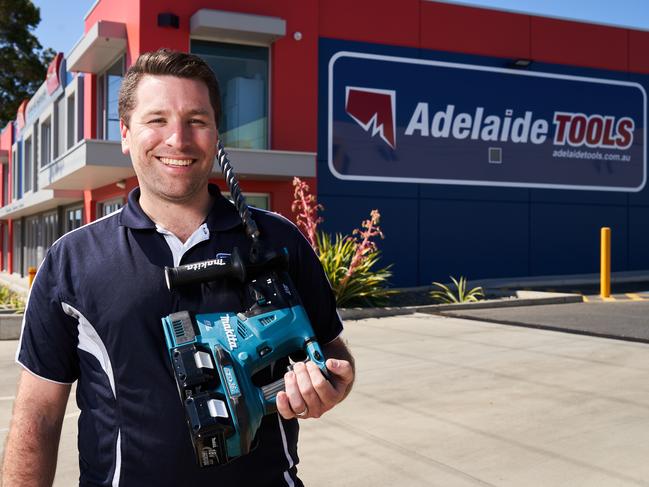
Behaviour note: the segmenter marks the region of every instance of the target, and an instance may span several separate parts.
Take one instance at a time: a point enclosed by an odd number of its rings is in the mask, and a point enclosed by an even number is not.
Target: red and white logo
[[[366,131],[372,130],[371,135],[373,136],[378,133],[383,141],[389,145],[392,149],[396,149],[396,123],[395,119],[396,109],[396,92],[393,90],[385,90],[369,88],[346,86],[345,109],[347,114],[361,126]]]

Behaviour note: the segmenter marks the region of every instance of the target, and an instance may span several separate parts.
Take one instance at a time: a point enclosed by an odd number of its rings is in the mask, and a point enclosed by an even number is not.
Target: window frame
[[[268,44],[259,42],[246,42],[242,40],[238,42],[234,42],[223,39],[210,37],[198,36],[190,36],[188,43],[188,52],[196,55],[200,57],[201,55],[192,50],[192,41],[206,42],[216,44],[228,44],[236,46],[244,46],[261,47],[267,49],[267,71],[266,75],[267,79],[267,87],[266,98],[267,108],[266,141],[266,147],[252,150],[271,150],[272,132],[272,117],[273,113],[272,96],[272,84],[273,54],[272,44]],[[222,115],[225,109],[224,105],[223,88],[219,82],[220,93],[222,104],[221,109]]]
[[[114,197],[101,201],[97,203],[97,218],[100,218],[116,211],[125,205],[125,199],[122,195],[117,197]],[[110,205],[114,205],[119,203],[120,207],[115,210],[108,212],[110,213],[105,213],[105,208]]]
[[[53,135],[52,116],[50,115],[45,118],[39,125],[40,137],[40,169],[46,166],[52,162],[54,153],[53,148]],[[47,125],[49,128],[49,136],[47,137],[44,136],[44,129]]]
[[[261,192],[241,192],[249,205],[248,198],[251,197],[261,197],[266,198],[267,202],[267,208],[263,208],[254,206],[255,205],[250,205],[257,208],[268,211],[272,211],[272,202],[271,193]],[[233,201],[231,197],[231,193],[228,191],[221,191],[221,193],[224,197],[230,201]]]
[[[108,85],[108,72],[112,69],[119,63],[121,64],[122,79],[126,70],[126,58],[125,53],[121,53],[114,61],[110,62],[107,68],[102,72],[97,74],[96,83],[96,94],[95,98],[97,110],[96,118],[97,122],[97,139],[104,140],[109,140],[107,131],[108,129],[108,105],[107,101]]]
[[[79,202],[71,205],[65,206],[63,209],[63,223],[62,221],[63,235],[78,228],[84,225],[85,215],[84,216],[85,210],[83,202]],[[73,228],[70,228],[68,215],[69,213],[77,210],[81,211],[80,225]]]
[[[21,198],[32,193],[33,189],[31,185],[33,167],[34,165],[34,139],[33,128],[23,137],[22,144],[23,153],[22,162],[22,179]]]
[[[12,157],[11,180],[11,202],[18,200],[19,177],[20,153],[18,141],[12,145]]]
[[[67,138],[67,108],[65,94],[60,94],[52,103],[52,115],[51,113],[53,131],[52,129],[52,161],[59,159],[64,155],[66,151],[65,142]],[[61,124],[61,118],[63,119]]]

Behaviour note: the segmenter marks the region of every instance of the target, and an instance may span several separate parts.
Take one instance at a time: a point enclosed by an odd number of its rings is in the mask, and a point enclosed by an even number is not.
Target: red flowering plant
[[[309,191],[308,184],[296,177],[293,181],[294,195],[292,210],[296,215],[297,225],[303,232],[318,256],[332,287],[339,307],[368,304],[373,305],[384,304],[394,291],[386,288],[388,281],[392,274],[389,266],[378,269],[374,268],[381,257],[374,238],[385,238],[379,225],[380,215],[379,210],[371,210],[370,219],[362,221],[360,229],[354,229],[351,236],[338,233],[333,236],[318,230],[318,225],[324,220],[318,215],[324,208]]]

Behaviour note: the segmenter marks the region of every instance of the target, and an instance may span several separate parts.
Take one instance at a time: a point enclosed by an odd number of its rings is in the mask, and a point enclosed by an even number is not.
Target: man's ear
[[[129,142],[128,138],[129,134],[129,128],[125,123],[123,119],[120,119],[119,123],[121,138],[121,146],[123,154],[128,155],[129,153]]]

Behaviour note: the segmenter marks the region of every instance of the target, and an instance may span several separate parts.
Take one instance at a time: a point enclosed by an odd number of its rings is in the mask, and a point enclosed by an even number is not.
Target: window
[[[40,236],[41,230],[39,222],[40,218],[37,214],[36,216],[27,217],[24,221],[25,226],[24,231],[24,244],[23,275],[27,275],[29,267],[37,267],[40,262],[39,257],[40,254],[42,260],[43,251],[42,246],[39,245],[41,239]]]
[[[219,83],[223,103],[220,131],[224,146],[251,149],[268,149],[268,95],[269,51],[268,47],[243,45],[191,40],[191,51],[204,59],[215,73]]]
[[[80,227],[83,225],[83,208],[80,204],[79,206],[71,207],[66,209],[65,213],[64,232],[68,232]]]
[[[19,171],[18,146],[12,151],[12,201],[18,199],[20,196],[18,190],[20,186]]]
[[[54,160],[64,153],[66,149],[65,143],[66,139],[66,125],[65,100],[63,96],[61,96],[55,101],[54,108]]]
[[[41,167],[43,167],[51,162],[51,118],[48,117],[41,125]]]
[[[74,93],[67,97],[67,138],[66,149],[70,149],[75,143],[75,134],[76,136],[75,123],[76,118],[75,115],[75,97]]]
[[[3,179],[2,183],[3,195],[3,206],[9,204],[9,164],[3,167],[2,175],[3,173],[2,179]]]
[[[58,211],[54,210],[42,215],[42,225],[43,231],[41,244],[43,249],[48,249],[56,240],[59,237],[58,232]],[[44,255],[39,256],[39,264],[44,259]]]
[[[32,138],[30,137],[23,142],[24,148],[24,185],[23,189],[25,193],[31,191],[32,167]]]
[[[8,266],[9,262],[8,258],[9,252],[9,232],[7,223],[3,223],[2,226],[2,268],[3,271],[8,271]]]
[[[99,216],[105,216],[116,211],[122,207],[124,203],[123,198],[119,197],[121,198],[116,198],[99,203],[98,212]]]
[[[33,161],[30,167],[30,175],[31,181],[29,182],[31,190],[35,192],[38,188],[37,179],[39,164],[40,155],[39,134],[39,130],[40,126],[38,120],[36,120],[33,126]],[[27,181],[27,174],[26,179]]]
[[[98,102],[98,123],[97,128],[99,137],[108,140],[120,140],[118,108],[118,96],[124,72],[124,57],[122,56],[103,74],[99,76],[97,80]]]
[[[270,197],[268,194],[258,193],[243,193],[247,204],[250,206],[266,210],[270,210]],[[230,192],[222,192],[223,196],[231,201],[232,201]]]
[[[21,273],[22,269],[22,225],[20,220],[14,220],[13,225],[13,246],[12,261],[13,271],[16,273]]]

